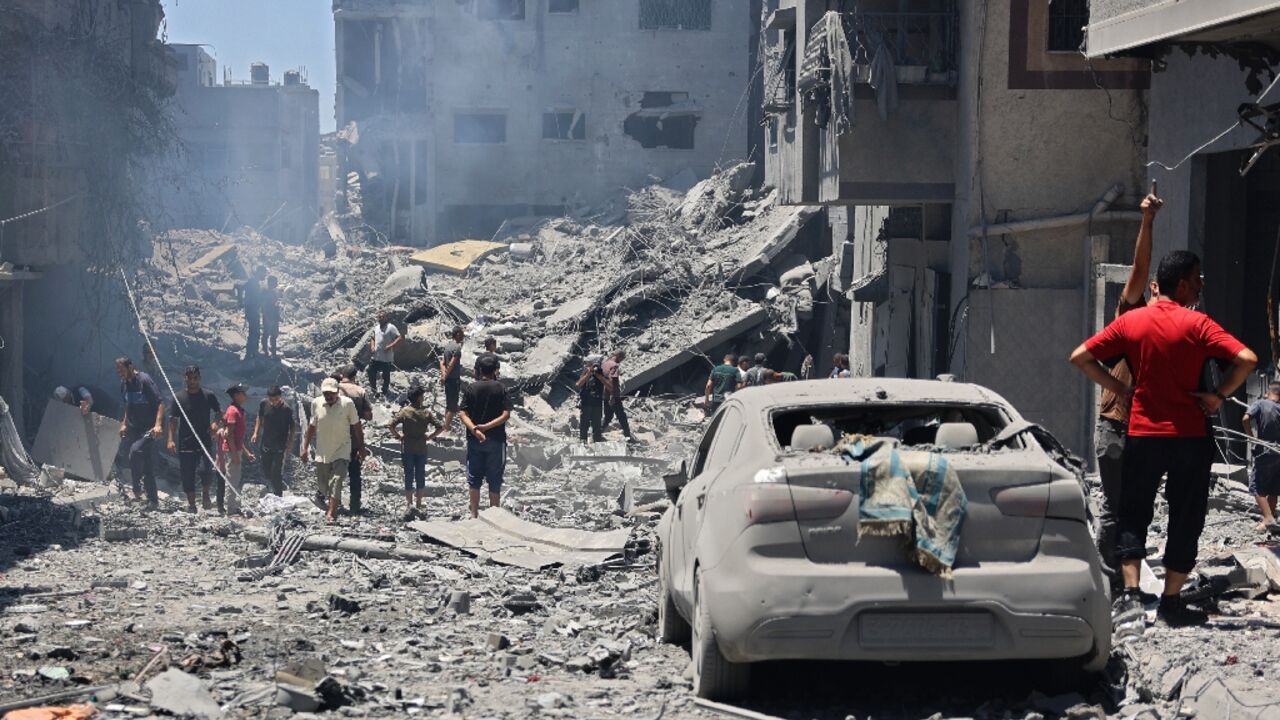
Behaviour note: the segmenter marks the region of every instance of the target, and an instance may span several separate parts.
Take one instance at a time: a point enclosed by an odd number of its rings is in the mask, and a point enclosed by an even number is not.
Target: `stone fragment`
[[[353,614],[361,611],[361,605],[356,601],[336,593],[330,593],[327,597],[327,602],[329,609],[348,614]]]

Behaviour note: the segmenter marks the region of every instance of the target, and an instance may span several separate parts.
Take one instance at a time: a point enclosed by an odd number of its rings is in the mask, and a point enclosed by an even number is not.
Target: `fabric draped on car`
[[[896,439],[848,434],[833,450],[859,466],[859,515],[858,536],[898,536],[908,542],[911,561],[932,573],[950,578],[959,545],[961,530],[967,511],[968,501],[957,474],[943,453],[901,450]]]

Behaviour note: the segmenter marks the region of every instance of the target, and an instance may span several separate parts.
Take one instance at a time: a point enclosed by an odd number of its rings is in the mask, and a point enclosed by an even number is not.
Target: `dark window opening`
[[[694,149],[696,124],[701,117],[690,101],[688,92],[648,91],[643,94],[640,104],[640,111],[632,114],[624,121],[624,132],[639,142],[646,149],[662,147],[677,149]]]
[[[793,28],[784,32],[784,48],[783,67],[786,96],[788,103],[794,103],[797,93],[796,32]]]
[[[476,14],[479,19],[486,20],[525,20],[525,0],[476,0]]]
[[[669,29],[690,30],[711,30],[711,0],[640,0],[639,11],[639,28],[646,30]]]
[[[582,112],[569,111],[565,112],[549,112],[543,114],[543,121],[542,138],[547,139],[570,140],[584,140],[586,136],[585,121],[585,116]]]
[[[489,112],[491,113],[456,113],[454,120],[454,142],[464,144],[489,144],[504,143],[506,139],[506,114]]]
[[[1049,52],[1077,52],[1081,50],[1085,39],[1084,27],[1089,23],[1088,0],[1051,0],[1049,7],[1048,37],[1047,48]]]
[[[641,143],[642,147],[648,149],[663,147],[674,149],[695,149],[695,134],[698,117],[691,114],[660,117],[634,114],[624,121],[624,133]]]
[[[554,14],[562,14],[577,13],[579,10],[579,0],[549,0],[548,12]]]

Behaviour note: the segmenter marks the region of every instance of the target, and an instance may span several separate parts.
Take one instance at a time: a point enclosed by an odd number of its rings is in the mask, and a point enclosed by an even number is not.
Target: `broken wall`
[[[339,123],[356,119],[360,137],[350,153],[368,176],[368,157],[384,144],[401,155],[379,165],[380,188],[363,187],[370,223],[390,229],[390,214],[398,217],[396,240],[418,245],[492,233],[506,216],[561,212],[598,203],[626,188],[644,187],[651,176],[670,178],[687,169],[697,177],[708,177],[716,166],[747,157],[749,129],[742,100],[751,82],[750,38],[756,25],[748,2],[708,2],[710,29],[643,28],[639,0],[611,3],[557,3],[554,12],[546,0],[521,0],[509,6],[521,10],[508,18],[484,3],[438,3],[422,9],[405,4],[348,0],[335,7],[340,39],[360,22],[388,20],[388,34],[401,36],[400,67],[423,66],[431,115],[386,112],[358,120],[350,114],[359,93],[345,69],[354,51],[339,39]],[[417,162],[422,168],[397,190],[389,166]],[[425,15],[428,29],[424,42],[407,42],[416,32]],[[394,212],[387,197],[397,195]]]
[[[969,362],[964,380],[992,388],[1007,400],[1027,419],[1046,426],[1068,449],[1086,458],[1091,448],[1092,417],[1081,409],[1088,406],[1091,384],[1066,359],[1081,340],[1080,316],[1083,311],[1082,293],[1073,289],[974,289],[969,292],[969,317],[966,328],[969,345]]]

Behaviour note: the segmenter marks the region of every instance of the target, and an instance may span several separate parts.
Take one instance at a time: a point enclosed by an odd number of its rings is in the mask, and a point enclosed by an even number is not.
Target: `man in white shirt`
[[[347,467],[354,449],[355,455],[362,460],[367,456],[362,427],[354,402],[340,393],[337,381],[326,377],[321,386],[323,397],[313,400],[310,423],[305,434],[301,458],[304,463],[308,461],[308,449],[314,449],[318,492],[327,498],[326,522],[335,523],[343,482],[347,476]]]

